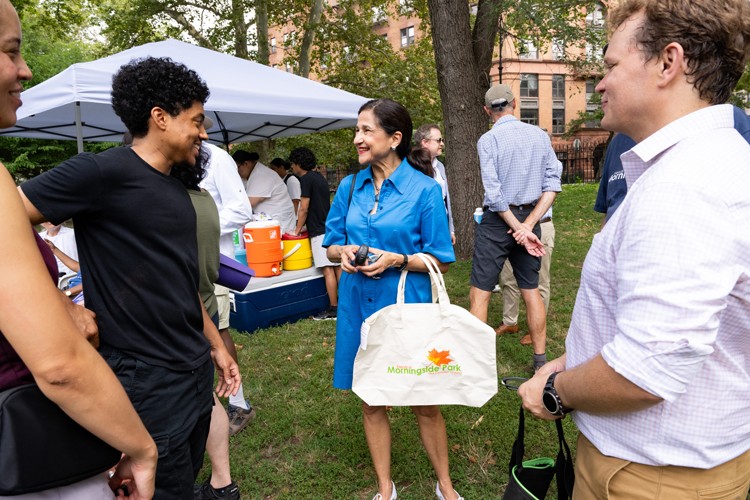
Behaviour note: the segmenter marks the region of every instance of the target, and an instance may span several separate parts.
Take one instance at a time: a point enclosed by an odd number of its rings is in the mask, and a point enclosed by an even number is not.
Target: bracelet
[[[396,270],[400,272],[406,269],[406,268],[408,264],[408,256],[405,254],[401,254],[403,258],[403,261],[401,265],[396,268]]]

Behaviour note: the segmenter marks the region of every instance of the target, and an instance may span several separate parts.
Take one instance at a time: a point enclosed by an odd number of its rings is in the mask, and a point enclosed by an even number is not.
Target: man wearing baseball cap
[[[533,364],[535,371],[546,362],[546,312],[538,287],[538,282],[541,257],[544,253],[539,222],[550,207],[561,188],[560,178],[562,167],[553,150],[548,135],[538,127],[521,122],[513,116],[516,102],[510,86],[499,84],[490,88],[485,95],[485,111],[493,122],[492,128],[479,139],[477,144],[484,190],[484,215],[476,231],[472,270],[470,281],[470,306],[472,314],[486,322],[489,302],[505,260],[509,259],[523,299],[526,305],[528,325],[534,351]]]

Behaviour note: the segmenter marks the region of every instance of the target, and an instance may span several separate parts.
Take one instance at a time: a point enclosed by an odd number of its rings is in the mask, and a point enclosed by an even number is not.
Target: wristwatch
[[[568,408],[563,405],[559,396],[554,386],[554,381],[558,373],[559,372],[554,372],[548,378],[543,391],[542,400],[544,406],[553,416],[562,416],[574,410],[572,408]]]
[[[400,272],[404,270],[407,266],[409,261],[408,258],[409,257],[405,254],[402,254],[402,256],[403,260],[401,265],[397,267],[396,266],[396,271]]]

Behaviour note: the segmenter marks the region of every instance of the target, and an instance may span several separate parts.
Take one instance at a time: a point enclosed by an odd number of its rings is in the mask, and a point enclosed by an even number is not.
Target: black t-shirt
[[[330,207],[330,195],[328,182],[321,174],[315,171],[309,171],[308,173],[300,177],[301,197],[306,197],[310,198],[306,223],[308,233],[311,238],[320,235],[325,234],[325,223]]]
[[[180,182],[152,168],[128,147],[119,147],[97,154],[83,153],[22,185],[23,193],[49,221],[57,224],[73,218],[87,307],[96,312],[102,346],[113,347],[145,362],[179,371],[193,369],[209,359],[209,345],[203,334],[203,321],[198,292],[198,261],[196,239],[196,216],[187,191]]]

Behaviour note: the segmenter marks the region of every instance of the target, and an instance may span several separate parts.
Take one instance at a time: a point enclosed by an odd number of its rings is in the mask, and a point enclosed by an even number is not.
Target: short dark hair
[[[406,157],[409,151],[413,132],[413,127],[412,120],[408,111],[404,106],[397,102],[386,98],[377,99],[371,100],[362,105],[357,114],[367,110],[372,110],[380,125],[388,135],[392,135],[396,132],[401,132],[402,136],[402,140],[396,148],[396,153],[401,160]]]
[[[161,108],[174,117],[197,102],[204,104],[210,95],[208,87],[196,72],[169,58],[148,57],[133,60],[121,67],[113,77],[111,97],[113,109],[134,137],[144,137],[147,133],[151,110],[155,107]]]
[[[236,150],[232,155],[232,157],[238,165],[247,161],[257,162],[259,159],[258,153],[254,152],[250,152],[243,150]]]
[[[317,164],[316,158],[313,152],[307,147],[298,147],[291,151],[289,158],[289,163],[297,164],[304,170],[309,171],[313,170]]]
[[[274,157],[269,163],[270,165],[274,167],[279,168],[289,169],[289,165],[287,161],[282,158],[278,157]]]

